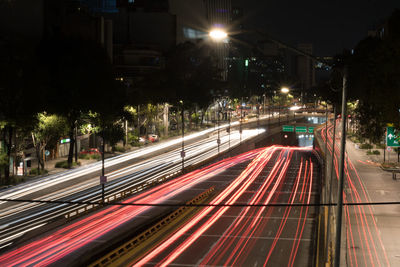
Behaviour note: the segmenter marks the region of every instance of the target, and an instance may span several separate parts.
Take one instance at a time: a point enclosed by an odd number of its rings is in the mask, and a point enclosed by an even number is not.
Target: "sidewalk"
[[[69,170],[67,169],[61,168],[57,168],[55,167],[56,163],[64,161],[68,160],[67,159],[67,157],[62,157],[60,158],[59,158],[51,160],[45,162],[45,168],[48,172],[47,176],[48,175],[49,175],[62,172],[65,171]],[[93,163],[97,162],[99,160],[92,159],[88,160],[84,159],[79,159],[78,157],[78,162],[80,162],[80,165],[72,168],[77,168],[83,166]],[[73,158],[73,162],[75,161]]]
[[[367,155],[365,149],[358,149],[352,141],[347,140],[346,150],[356,169],[364,185],[369,201],[374,202],[400,202],[400,179],[396,180],[392,180],[392,174],[381,169],[379,164],[383,162],[383,156],[382,149],[380,149],[381,155]],[[381,205],[377,206],[372,206],[372,211],[374,215],[376,224],[380,234],[389,262],[391,266],[400,266],[400,205]],[[389,155],[390,162],[397,162],[397,153],[393,152]],[[386,162],[388,159],[388,155],[386,155]]]

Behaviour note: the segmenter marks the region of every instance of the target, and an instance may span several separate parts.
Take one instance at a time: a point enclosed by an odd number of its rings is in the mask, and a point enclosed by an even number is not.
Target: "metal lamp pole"
[[[184,171],[184,160],[185,156],[184,143],[184,126],[185,128],[184,121],[184,108],[183,101],[180,101],[182,105],[181,115],[182,125],[182,148],[181,152],[182,164],[182,174]]]
[[[341,238],[342,222],[343,200],[344,176],[345,147],[346,143],[346,119],[347,97],[347,74],[348,70],[346,66],[344,68],[343,82],[342,103],[342,123],[341,132],[342,136],[341,141],[341,146],[339,168],[339,178],[338,195],[336,221],[336,239],[335,250],[334,267],[340,267],[340,256]]]
[[[229,125],[228,129],[229,137],[229,144],[228,145],[229,147],[228,147],[230,151],[230,141],[232,141],[230,139],[231,135],[230,137],[231,132],[230,134],[231,130],[231,112],[229,109],[229,118],[228,116],[229,120]]]
[[[104,160],[105,154],[105,144],[104,131],[103,129],[102,140],[102,167],[100,181],[102,188],[102,205],[106,204],[105,203],[105,184],[107,179],[105,175],[105,168],[104,164],[105,158]]]
[[[240,113],[241,111],[240,120],[240,125],[239,129],[240,137],[240,144],[242,140],[242,126],[243,112],[243,108],[241,105],[241,109]]]
[[[328,196],[328,203],[330,204],[332,203],[332,199],[333,179],[333,175],[334,161],[335,149],[336,129],[336,106],[334,106],[334,110],[333,112],[334,116],[333,127],[333,132],[332,151],[331,163],[330,166],[331,166],[330,181]],[[330,205],[328,208],[328,217],[326,239],[326,249],[325,247],[326,254],[324,255],[328,255],[329,243],[328,244],[330,233],[329,228],[330,230],[330,220],[332,207]],[[328,260],[328,257],[326,257],[326,260]]]
[[[220,137],[220,118],[219,120],[220,114],[220,105],[218,100],[217,102],[218,106],[217,113],[217,121],[218,129],[217,133],[218,133],[217,139],[218,151],[218,155],[220,152],[220,142],[221,144]]]
[[[257,136],[259,133],[259,123],[260,111],[260,107],[261,106],[257,105]]]

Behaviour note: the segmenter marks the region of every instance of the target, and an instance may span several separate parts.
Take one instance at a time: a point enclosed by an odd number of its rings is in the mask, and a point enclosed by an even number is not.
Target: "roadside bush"
[[[368,150],[367,153],[367,155],[380,155],[380,151],[376,150],[370,151],[372,150]]]
[[[101,158],[101,155],[97,154],[79,154],[78,158],[80,159],[87,160],[93,159],[98,160],[102,159]]]
[[[377,144],[376,147],[378,149],[385,149],[385,144]]]
[[[61,168],[68,169],[68,161],[60,161],[59,163],[58,161],[55,165],[56,168]],[[76,163],[77,162],[73,162],[72,165],[72,167],[79,166],[81,165],[80,162]]]
[[[81,159],[89,160],[91,157],[90,156],[92,155],[88,154],[79,154],[78,158]]]
[[[123,146],[117,145],[114,149],[115,152],[119,152],[123,153],[127,151],[126,150]]]
[[[128,133],[128,144],[130,144],[130,145],[135,147],[140,146],[139,139],[140,138],[136,135],[132,133]]]
[[[29,175],[35,175],[33,176],[47,174],[48,172],[46,169],[44,170],[41,169],[39,172],[37,168],[34,168],[29,171]]]
[[[372,145],[367,143],[364,143],[360,145],[360,148],[363,149],[371,149],[374,147]]]
[[[92,154],[91,156],[90,154],[90,159],[99,160],[101,159],[101,155],[97,154]]]

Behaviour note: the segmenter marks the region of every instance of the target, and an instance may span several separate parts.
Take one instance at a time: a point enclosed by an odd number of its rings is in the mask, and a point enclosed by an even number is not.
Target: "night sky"
[[[255,27],[260,28],[277,38],[292,45],[299,43],[313,43],[314,47],[314,54],[318,56],[333,55],[340,52],[345,48],[351,49],[361,40],[367,36],[368,30],[376,28],[376,26],[382,24],[387,17],[393,12],[395,8],[400,8],[400,0],[394,0],[299,0],[232,0],[233,6],[239,6],[244,8],[244,27],[247,28]]]

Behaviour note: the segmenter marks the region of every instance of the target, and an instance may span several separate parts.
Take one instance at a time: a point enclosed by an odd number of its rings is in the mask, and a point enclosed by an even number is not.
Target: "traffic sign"
[[[45,151],[45,156],[49,156],[50,155],[50,151],[46,150]]]
[[[60,142],[61,144],[70,143],[70,139],[68,138],[64,139],[63,138]]]
[[[284,125],[283,124],[282,131],[285,132],[294,132],[294,126]]]
[[[400,147],[400,143],[399,142],[400,137],[397,132],[397,130],[393,127],[387,127],[386,136],[386,143],[388,147]]]
[[[305,126],[297,126],[296,129],[296,133],[307,133],[307,127]]]
[[[308,127],[308,133],[313,133],[314,131],[314,127]]]

